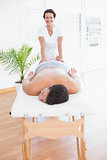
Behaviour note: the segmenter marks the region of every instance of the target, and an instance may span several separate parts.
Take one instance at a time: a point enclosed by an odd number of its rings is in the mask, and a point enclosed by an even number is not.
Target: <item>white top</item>
[[[57,55],[58,55],[58,51],[57,44],[58,37],[61,37],[62,36],[62,32],[61,29],[55,26],[54,26],[53,30],[53,34],[50,36],[48,32],[48,30],[46,26],[44,26],[44,27],[40,29],[38,33],[38,37],[44,37],[45,45],[45,57],[49,60],[55,60]]]

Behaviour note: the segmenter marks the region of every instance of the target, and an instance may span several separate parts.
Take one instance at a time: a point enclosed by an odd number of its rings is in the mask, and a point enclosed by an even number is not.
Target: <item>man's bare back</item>
[[[79,91],[80,87],[80,83],[77,77],[73,76],[72,77],[72,72],[70,76],[67,74],[65,72],[62,68],[52,67],[48,67],[40,70],[39,70],[38,74],[36,76],[31,72],[29,76],[27,77],[29,78],[25,78],[22,83],[24,91],[28,94],[31,95],[39,95],[42,89],[43,90],[45,88],[49,87],[56,84],[60,84],[64,85],[67,89],[69,93],[70,94],[77,93]]]

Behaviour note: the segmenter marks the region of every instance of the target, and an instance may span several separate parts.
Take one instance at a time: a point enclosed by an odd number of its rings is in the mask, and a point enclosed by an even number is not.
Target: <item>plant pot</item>
[[[15,84],[17,95],[19,91],[22,86],[22,83],[15,82]]]

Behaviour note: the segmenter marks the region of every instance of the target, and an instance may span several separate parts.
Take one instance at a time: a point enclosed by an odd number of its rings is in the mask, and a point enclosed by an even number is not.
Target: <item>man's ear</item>
[[[48,88],[54,86],[54,84],[53,84],[48,87]]]

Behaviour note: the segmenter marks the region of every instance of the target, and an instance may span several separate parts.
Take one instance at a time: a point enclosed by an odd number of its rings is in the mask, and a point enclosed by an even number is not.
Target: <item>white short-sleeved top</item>
[[[39,29],[38,36],[39,37],[44,37],[45,45],[45,57],[49,60],[55,60],[57,55],[58,55],[58,51],[57,44],[58,37],[61,37],[62,36],[62,32],[60,28],[55,26],[54,26],[53,30],[53,34],[50,36],[49,34],[46,26],[42,27],[44,28]]]

